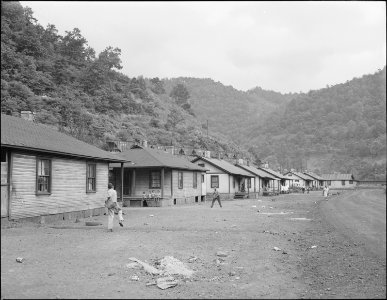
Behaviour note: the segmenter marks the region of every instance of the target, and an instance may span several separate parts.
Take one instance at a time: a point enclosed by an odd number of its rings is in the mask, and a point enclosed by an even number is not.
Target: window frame
[[[349,184],[353,184],[353,180],[349,180]]]
[[[341,180],[341,185],[344,186],[345,186],[345,180]]]
[[[211,183],[210,181],[211,185],[211,188],[219,188],[219,175],[211,175]],[[214,183],[213,178],[214,178],[218,179],[216,181],[217,185],[215,187],[214,185],[215,181]]]
[[[97,163],[92,161],[87,161],[86,164],[86,193],[96,193],[97,191]],[[93,166],[94,168],[94,177],[91,177],[89,171],[89,166]],[[89,182],[90,178],[92,180],[92,184],[94,188],[95,189],[89,189]]]
[[[178,171],[178,189],[183,189],[184,185],[184,180],[183,171]]]
[[[197,179],[198,175],[197,177],[197,172],[195,172],[197,171],[193,172],[193,188],[196,189],[197,189],[198,184],[197,183],[198,180]]]
[[[249,189],[251,188],[252,184],[251,183],[251,179],[253,179],[249,177],[248,179],[247,177],[247,182],[248,184],[247,185]]]
[[[50,195],[52,191],[52,158],[43,156],[37,156],[36,159],[36,181],[35,179],[36,188],[35,186],[36,192],[35,190],[36,195]],[[39,163],[43,161],[48,161],[49,163],[49,175],[40,175],[39,172]],[[47,187],[47,191],[39,191],[39,184],[40,186],[39,179],[41,177],[48,178]]]
[[[201,174],[201,179],[202,181],[200,182],[204,183],[205,179],[205,178],[204,174]]]
[[[149,177],[149,188],[152,189],[161,189],[161,171],[159,170],[150,170]],[[158,184],[154,185],[154,183],[155,180],[157,182],[157,176],[158,176]],[[153,174],[157,174],[156,178],[154,180],[153,176]]]

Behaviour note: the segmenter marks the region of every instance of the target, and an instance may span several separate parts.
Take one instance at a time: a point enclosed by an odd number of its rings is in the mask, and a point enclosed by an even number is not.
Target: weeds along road
[[[381,189],[377,190],[364,189],[360,190],[346,191],[341,197],[331,198],[320,206],[327,221],[334,226],[336,230],[344,235],[349,239],[360,244],[364,244],[365,250],[382,259],[386,260],[386,198],[379,195],[385,191]]]

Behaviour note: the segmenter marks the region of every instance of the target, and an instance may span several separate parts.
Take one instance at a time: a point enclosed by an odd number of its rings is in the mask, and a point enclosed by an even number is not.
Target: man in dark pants
[[[217,200],[221,208],[222,206],[220,199],[220,196],[217,190],[216,191],[216,187],[213,194],[213,201],[212,199],[211,209],[213,206],[215,201]]]

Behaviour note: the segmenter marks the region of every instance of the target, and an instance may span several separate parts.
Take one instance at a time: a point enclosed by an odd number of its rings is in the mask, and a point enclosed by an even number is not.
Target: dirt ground
[[[386,298],[386,252],[385,227],[386,211],[384,190],[360,190],[355,192],[349,191],[330,197],[327,202],[318,191],[307,194],[294,194],[229,201],[223,201],[223,209],[216,204],[211,210],[210,203],[171,207],[124,208],[125,227],[120,228],[116,217],[114,232],[107,232],[107,215],[84,219],[77,223],[72,220],[46,224],[14,223],[1,230],[1,298],[169,298],[220,298],[225,299],[266,298]],[[195,272],[191,278],[173,275],[179,281],[177,286],[163,290],[154,285],[145,285],[160,276],[150,275],[142,269],[131,269],[126,266],[133,257],[157,267],[155,262],[166,256],[173,256]],[[85,221],[101,221],[102,226],[85,226]],[[217,257],[217,251],[226,252],[227,257]],[[25,262],[17,263],[16,257],[23,257]],[[134,275],[138,275],[139,281],[130,279]],[[359,222],[350,221],[353,215]],[[274,247],[282,249],[275,252]]]

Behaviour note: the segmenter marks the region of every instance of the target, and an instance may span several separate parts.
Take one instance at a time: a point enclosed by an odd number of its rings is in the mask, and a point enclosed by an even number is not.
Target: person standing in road
[[[212,209],[213,206],[215,201],[217,200],[221,208],[222,208],[222,205],[220,200],[220,196],[216,188],[215,187],[213,194],[213,198],[211,206]]]
[[[117,213],[118,215],[119,220],[119,224],[122,228],[123,226],[123,222],[124,220],[122,214],[122,210],[118,204],[117,201],[117,193],[114,189],[113,183],[109,183],[108,185],[107,198],[106,202],[110,203],[110,205],[107,205],[108,211],[108,231],[112,232],[113,230],[113,226],[114,214]]]

